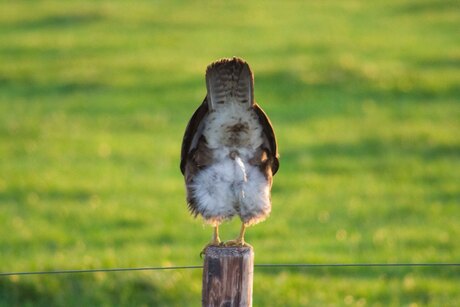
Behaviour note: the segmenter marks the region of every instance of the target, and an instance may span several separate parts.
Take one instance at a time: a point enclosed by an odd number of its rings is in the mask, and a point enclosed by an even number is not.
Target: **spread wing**
[[[193,150],[197,147],[200,138],[202,133],[203,125],[203,119],[207,116],[208,112],[208,107],[207,98],[206,96],[203,102],[194,113],[191,118],[186,128],[183,139],[181,151],[181,157],[180,168],[183,175],[185,175],[185,167],[188,155]]]
[[[265,112],[261,109],[257,103],[254,103],[253,107],[263,128],[264,145],[263,145],[268,152],[268,155],[270,162],[273,176],[276,173],[279,167],[279,157],[277,147],[277,143],[274,131],[271,123]]]

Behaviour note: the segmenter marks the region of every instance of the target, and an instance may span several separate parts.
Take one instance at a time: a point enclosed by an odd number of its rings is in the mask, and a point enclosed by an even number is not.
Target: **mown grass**
[[[256,76],[256,98],[270,116],[278,135],[282,165],[273,187],[273,213],[269,220],[248,230],[247,239],[255,248],[257,263],[303,262],[320,263],[347,262],[457,262],[460,258],[460,174],[460,106],[460,44],[457,38],[459,13],[454,1],[405,1],[375,3],[360,1],[303,2],[299,1],[162,2],[84,1],[20,1],[0,3],[0,240],[1,271],[20,271],[200,264],[199,253],[212,231],[186,212],[182,179],[178,166],[181,138],[188,119],[205,95],[204,68],[215,59],[236,55],[250,62]],[[456,306],[460,300],[460,271],[455,268],[319,268],[311,269],[255,269],[254,306],[346,305],[363,306]],[[194,306],[200,305],[201,271],[113,273],[29,277],[4,277],[0,279],[0,305],[41,306],[123,305]],[[223,239],[230,239],[238,233],[236,220],[222,227]]]

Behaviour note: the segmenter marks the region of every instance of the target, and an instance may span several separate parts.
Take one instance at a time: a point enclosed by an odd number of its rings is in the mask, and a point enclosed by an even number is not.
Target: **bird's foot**
[[[202,257],[206,252],[207,248],[214,246],[214,247],[221,246],[224,244],[219,240],[214,240],[212,241],[205,246],[200,253],[200,258],[202,258]]]
[[[236,238],[238,239],[232,240],[227,241],[221,244],[224,246],[227,247],[251,247],[252,249],[252,246],[245,242],[244,239]]]

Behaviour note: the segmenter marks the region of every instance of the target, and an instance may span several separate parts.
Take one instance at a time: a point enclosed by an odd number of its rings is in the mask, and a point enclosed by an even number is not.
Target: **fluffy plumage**
[[[272,177],[279,167],[276,139],[269,119],[254,101],[253,87],[253,75],[247,63],[237,58],[219,60],[208,66],[206,74],[207,95],[200,107],[196,110],[187,126],[183,140],[181,158],[181,170],[185,178],[188,207],[194,215],[201,215],[206,222],[216,226],[225,220],[238,215],[245,225],[251,225],[263,220],[270,214],[271,208],[270,192],[272,183]]]

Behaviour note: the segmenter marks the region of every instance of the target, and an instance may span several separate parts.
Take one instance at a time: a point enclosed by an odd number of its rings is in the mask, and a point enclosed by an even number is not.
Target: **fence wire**
[[[266,268],[329,268],[352,267],[460,267],[460,263],[328,263],[324,264],[302,263],[281,263],[277,264],[255,264],[254,267],[263,269]],[[110,268],[88,269],[61,270],[43,271],[6,272],[0,272],[0,276],[39,275],[73,274],[88,273],[109,272],[144,271],[178,270],[203,269],[203,265],[188,265],[186,266],[174,266],[152,267],[122,268]]]

